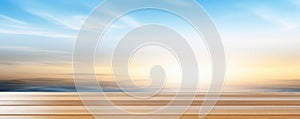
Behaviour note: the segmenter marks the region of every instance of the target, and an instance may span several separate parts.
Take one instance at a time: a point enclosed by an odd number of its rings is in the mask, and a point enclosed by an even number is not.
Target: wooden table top
[[[0,118],[27,119],[92,119],[93,117],[85,108],[82,103],[78,94],[69,92],[61,93],[39,92],[0,92]],[[246,119],[250,118],[257,119],[280,119],[284,118],[289,119],[291,118],[296,119],[300,118],[300,93],[222,93],[222,95],[214,108],[206,118],[211,119],[229,119],[233,118],[238,119]],[[173,112],[185,105],[185,102],[192,101],[192,103],[188,110],[179,118],[184,119],[196,119],[198,116],[200,107],[204,99],[205,93],[198,93],[194,99],[186,98],[191,94],[180,95],[182,99],[173,101],[174,105],[168,105],[173,107],[168,110],[164,110],[164,113],[160,114],[151,114],[143,113],[151,110],[155,110],[170,103],[175,95],[174,93],[163,93],[150,99],[140,99],[132,98],[122,93],[104,93],[114,105],[127,111],[140,114],[121,114],[108,104],[101,101],[101,99],[95,98],[96,93],[86,93],[87,98],[91,108],[101,112],[96,115],[102,118],[121,119],[145,118],[154,119],[171,119],[175,118]]]

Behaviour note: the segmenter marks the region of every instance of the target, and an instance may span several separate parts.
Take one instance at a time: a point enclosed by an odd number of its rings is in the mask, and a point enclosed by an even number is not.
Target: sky
[[[222,39],[225,51],[226,59],[226,75],[224,91],[300,91],[299,85],[300,83],[300,33],[300,1],[296,0],[224,0],[221,2],[217,0],[196,0],[203,7],[214,23]],[[72,77],[72,56],[74,44],[81,27],[87,17],[98,4],[102,2],[101,0],[78,0],[74,1],[62,0],[0,0],[0,90],[1,91],[75,91]],[[96,56],[96,69],[97,77],[107,91],[118,91],[107,62],[101,62],[101,53],[105,55],[113,51],[111,49],[115,42],[113,39],[117,39],[120,35],[113,35],[124,33],[133,28],[146,23],[156,23],[165,24],[182,33],[193,37],[193,32],[188,25],[175,16],[166,13],[153,10],[145,10],[126,15],[118,20],[108,31],[103,43],[99,45],[99,55]],[[178,65],[172,56],[163,50],[153,47],[149,47],[135,57],[136,64],[132,65],[132,75],[136,78],[148,76],[149,69],[146,65],[152,62],[159,61],[169,67],[166,71],[168,81],[173,82],[181,82],[178,73],[179,69],[173,65]],[[203,69],[201,73],[206,74],[201,78],[206,82],[200,86],[209,85],[209,59],[203,43],[192,47],[197,51],[197,57],[204,58],[202,63]],[[157,52],[165,52],[165,57],[156,58]],[[155,51],[148,49],[156,49]],[[169,86],[173,86],[171,82]]]

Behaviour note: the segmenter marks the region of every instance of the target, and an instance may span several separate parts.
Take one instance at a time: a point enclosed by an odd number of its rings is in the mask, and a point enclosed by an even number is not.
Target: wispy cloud
[[[29,10],[29,12],[44,19],[49,21],[55,24],[63,25],[64,26],[73,30],[79,30],[81,26],[85,19],[85,16],[81,15],[65,16],[61,16],[53,15],[48,12],[33,11]]]
[[[0,50],[4,49],[11,50],[27,51],[34,52],[49,53],[63,54],[65,54],[63,55],[70,54],[70,52],[62,51],[53,50],[49,50],[39,49],[31,47],[19,46],[0,46]]]
[[[124,23],[126,25],[129,25],[135,27],[141,26],[143,24],[136,19],[130,16],[126,15],[121,17],[119,17],[121,18],[117,20],[120,20],[121,23],[123,23],[123,24],[120,24],[116,27],[123,28],[124,28]],[[102,11],[103,13],[109,16],[116,16],[120,15],[116,12],[109,10],[105,10],[107,11]],[[102,16],[95,16],[94,20],[95,19],[96,19]],[[115,5],[114,7],[116,7]]]
[[[73,79],[69,79],[53,78],[31,78],[11,79],[9,80],[5,79],[1,79],[0,77],[0,91],[4,91],[11,92],[15,91],[24,92],[76,92],[76,88]],[[114,82],[101,82],[101,87],[104,92],[119,92],[121,91],[118,87],[117,89],[117,84]],[[76,87],[82,89],[80,90],[91,91],[99,91],[99,89],[94,89],[90,87],[82,87],[78,86]]]
[[[14,23],[26,25],[29,24],[23,21],[19,20],[18,20],[14,18],[12,18],[8,16],[2,15],[0,13],[0,18],[8,21],[12,23]]]
[[[123,16],[116,21],[118,22],[114,22],[113,24],[110,24],[109,28],[112,30],[116,30],[125,29],[129,27],[138,27],[142,25],[142,23],[138,21],[138,20],[133,17],[129,16]],[[96,15],[92,15],[87,17],[87,18],[89,21],[89,23],[87,24],[83,24],[85,25],[84,28],[85,28],[84,30],[92,32],[99,32],[99,28],[107,25],[107,23],[100,20],[100,18],[103,16]],[[105,12],[106,15],[111,16],[116,16],[116,13],[112,12],[113,11],[111,11]]]
[[[40,36],[45,37],[60,38],[74,39],[77,37],[74,35],[70,35],[59,33],[42,31],[34,30],[18,30],[4,29],[0,29],[0,34],[10,34],[21,35],[25,35]]]
[[[0,49],[0,54],[2,57],[0,60],[0,64],[7,64],[14,65],[12,64],[18,65],[21,63],[29,63],[33,62],[36,64],[48,64],[50,63],[59,65],[62,64],[69,64],[71,60],[72,52],[70,52],[59,50],[36,48],[32,47],[18,46],[1,46]]]
[[[288,17],[284,17],[280,14],[275,12],[272,12],[272,11],[265,8],[254,8],[256,9],[252,10],[254,14],[255,15],[261,18],[262,19],[263,19],[272,23],[274,23],[287,29],[291,29],[298,28],[300,26],[299,22],[295,22],[295,17],[294,15],[293,19]]]
[[[252,85],[244,86],[244,88],[249,88],[255,90],[267,91],[276,92],[299,92],[300,90],[300,79],[277,79],[272,80],[272,82],[264,82],[260,84],[258,83],[252,83],[256,85]]]
[[[40,36],[44,37],[57,38],[71,39],[75,39],[76,36],[72,34],[69,34],[57,32],[52,32],[49,30],[42,29],[38,27],[35,25],[30,24],[24,21],[13,18],[8,16],[2,15],[0,13],[0,19],[4,20],[5,22],[0,23],[2,27],[0,29],[0,34],[6,34],[23,35]],[[74,17],[74,19],[79,19],[81,18],[79,15],[78,17]],[[75,28],[75,26],[72,26],[73,27]],[[71,25],[69,26],[71,27]],[[77,29],[79,29],[78,27]]]
[[[64,27],[70,30],[72,30],[79,31],[81,27],[85,21],[87,17],[90,17],[86,14],[77,14],[79,13],[69,14],[67,15],[63,13],[58,13],[53,11],[55,10],[39,9],[37,10],[36,8],[32,7],[24,7],[23,5],[22,9],[30,14],[31,14],[40,18],[47,22],[47,24],[53,24],[60,25],[57,27]],[[142,25],[138,20],[132,17],[128,16],[124,16],[119,19],[121,23],[122,24],[112,24],[110,27],[114,29],[118,29],[127,28],[127,26],[130,26],[137,27]],[[104,25],[97,19],[102,16],[90,16],[95,18],[91,18],[93,23],[100,25]],[[102,26],[97,26],[93,24],[90,26],[85,26],[88,27],[89,31],[96,31],[94,30],[98,28],[94,28],[96,27],[100,27]],[[105,14],[112,16],[115,16],[116,14],[115,12],[111,10],[107,10],[106,12],[105,10]],[[44,4],[38,4],[42,6],[39,7],[45,6]],[[100,1],[96,2],[97,3]]]
[[[123,23],[133,26],[134,27],[142,26],[141,25],[141,23],[140,23],[135,19],[131,17],[125,16],[120,19]]]

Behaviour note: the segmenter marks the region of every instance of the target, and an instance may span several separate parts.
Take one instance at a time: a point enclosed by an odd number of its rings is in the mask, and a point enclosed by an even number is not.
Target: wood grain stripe
[[[6,92],[4,93],[0,93],[0,118],[5,119],[9,118],[16,119],[22,118],[23,119],[66,119],[93,119],[92,115],[85,109],[77,93],[44,93],[40,92],[36,93],[18,92]],[[214,109],[207,118],[211,119],[228,118],[275,118],[289,118],[300,119],[300,93],[223,93],[216,105]],[[129,118],[127,119],[136,118],[149,118],[153,119],[154,117],[160,119],[170,118],[170,119],[174,118],[174,111],[179,110],[187,101],[191,101],[191,94],[187,93],[179,96],[181,100],[176,100],[174,105],[171,105],[173,110],[166,110],[161,114],[142,114],[136,115],[119,113],[105,103],[101,103],[101,100],[106,100],[102,97],[99,104],[99,98],[96,98],[95,93],[86,93],[89,99],[88,100],[93,107],[90,107],[100,112],[95,115],[105,118]],[[174,93],[164,93],[150,99],[145,100],[129,97],[121,93],[106,93],[107,97],[116,105],[128,111],[143,113],[156,109],[169,103],[175,95]],[[198,93],[196,97],[188,111],[180,117],[183,119],[198,118],[199,109],[203,102],[204,96],[205,93]]]

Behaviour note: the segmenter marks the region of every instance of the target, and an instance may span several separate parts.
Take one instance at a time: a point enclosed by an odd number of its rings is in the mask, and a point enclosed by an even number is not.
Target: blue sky
[[[287,80],[298,79],[300,75],[298,68],[300,65],[299,45],[300,19],[300,1],[295,0],[225,0],[221,2],[218,0],[196,0],[207,12],[216,26],[219,32],[222,37],[228,60],[228,84],[245,84],[260,81],[264,84],[277,80]],[[101,1],[97,0],[78,0],[74,1],[66,0],[1,0],[0,4],[0,53],[1,57],[0,62],[0,80],[6,80],[26,78],[69,78],[70,76],[61,75],[72,73],[72,69],[71,65],[73,46],[81,26],[85,19],[89,14]],[[157,17],[151,20],[169,24],[180,22],[168,14],[155,11],[145,11],[140,13],[132,14],[120,21],[117,25],[135,25],[152,21],[148,18],[153,14],[165,16],[161,18]],[[190,32],[182,27],[184,26],[177,25],[173,27],[186,32]]]

